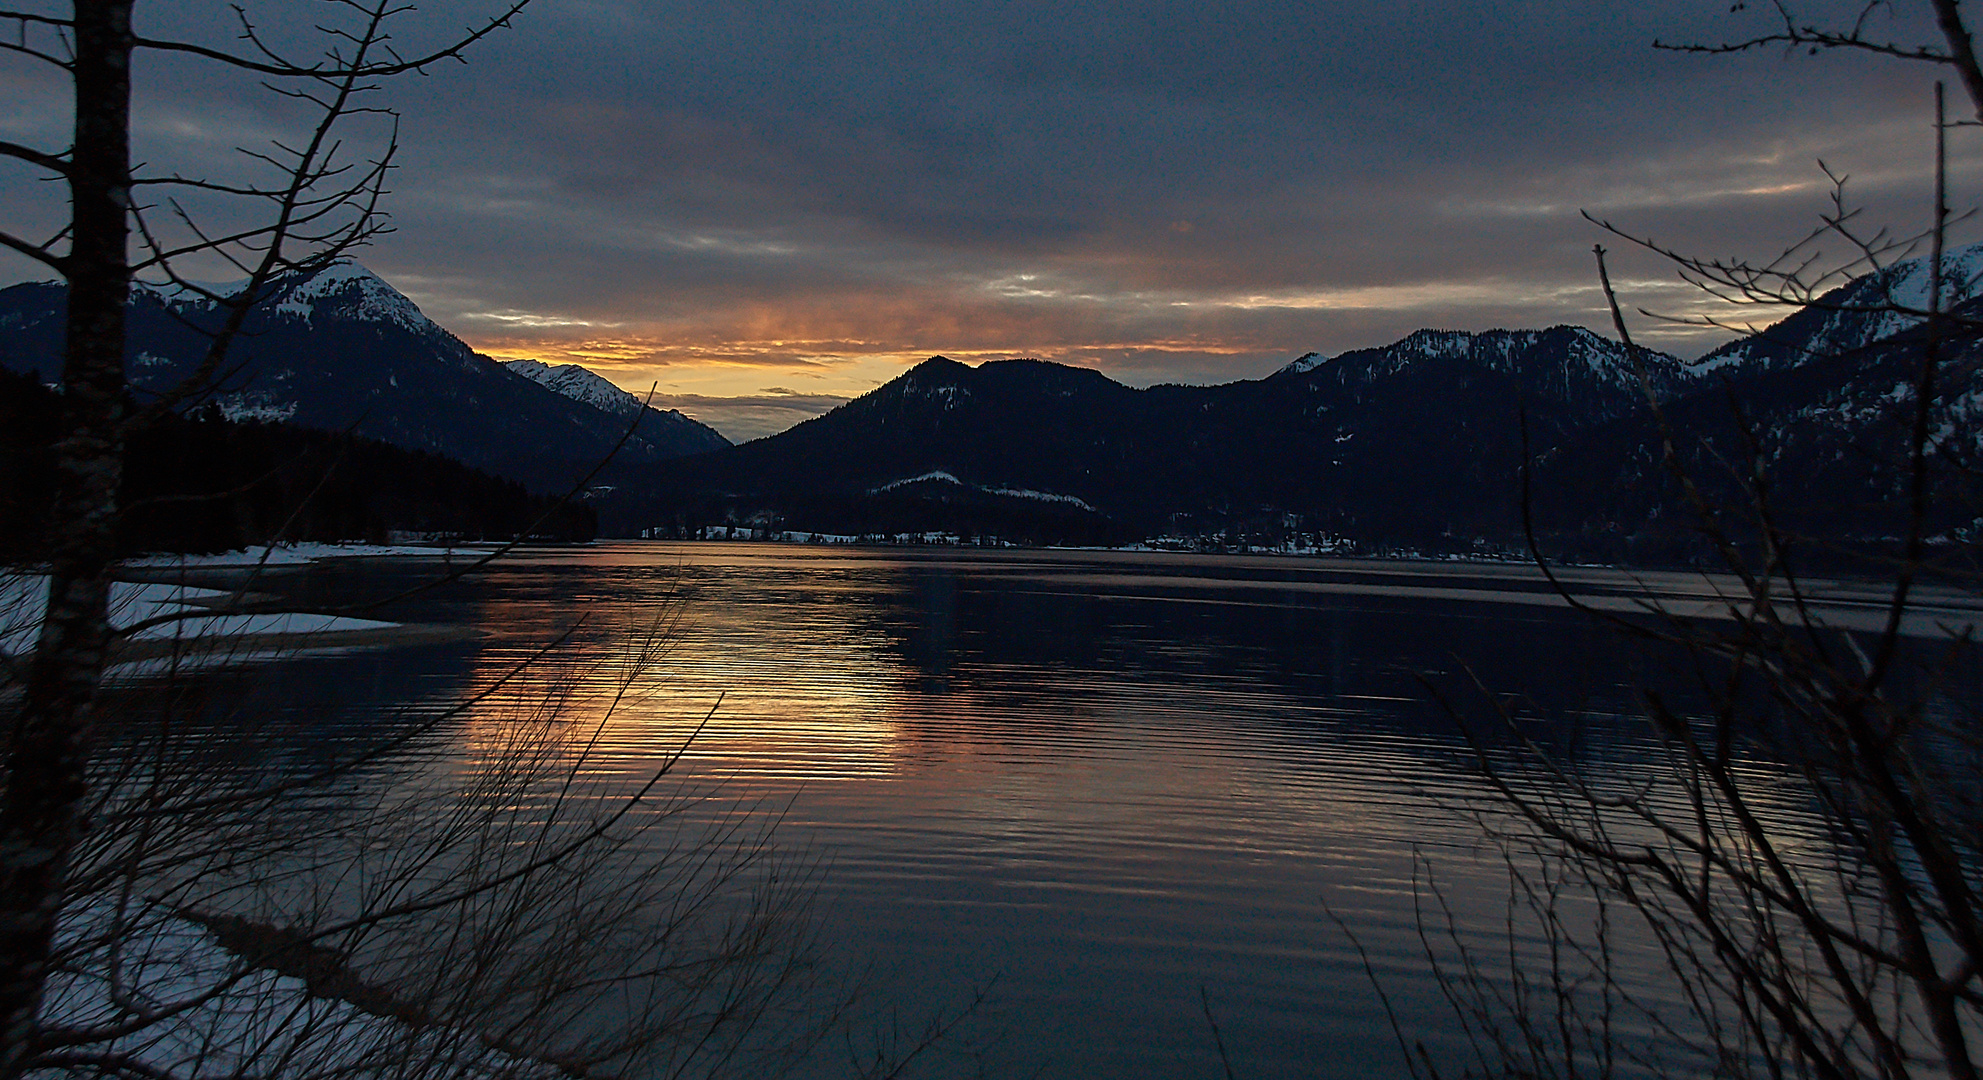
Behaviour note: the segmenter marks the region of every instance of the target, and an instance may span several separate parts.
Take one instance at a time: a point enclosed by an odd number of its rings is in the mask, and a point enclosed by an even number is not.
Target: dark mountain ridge
[[[643,468],[621,498],[600,506],[606,529],[678,535],[708,524],[833,532],[945,531],[1039,542],[1119,542],[1167,535],[1266,544],[1327,541],[1362,549],[1525,551],[1531,527],[1547,550],[1576,557],[1633,562],[1689,562],[1708,543],[1664,459],[1668,439],[1720,522],[1739,541],[1757,527],[1749,477],[1766,475],[1770,514],[1818,546],[1879,549],[1908,527],[1907,453],[1927,332],[1915,312],[1926,306],[1927,269],[1918,259],[1842,285],[1783,322],[1689,364],[1646,351],[1635,362],[1619,344],[1580,327],[1472,333],[1424,329],[1386,347],[1298,359],[1266,378],[1208,387],[1165,385],[1136,391],[1094,372],[1036,361],[993,361],[973,368],[937,357],[844,407],[779,435],[710,455]],[[1983,474],[1983,355],[1980,245],[1945,256],[1956,333],[1932,344],[1942,360],[1931,405],[1930,531],[1950,539],[1983,531],[1983,499],[1973,478]]]
[[[718,453],[637,470],[621,493],[600,505],[606,529],[678,532],[709,524],[743,524],[833,532],[944,530],[1047,542],[1119,542],[1168,533],[1305,532],[1400,543],[1458,528],[1504,533],[1519,517],[1513,478],[1521,457],[1521,416],[1546,446],[1633,408],[1646,394],[1620,347],[1577,327],[1538,331],[1420,332],[1388,347],[1300,360],[1263,379],[1206,387],[1163,385],[1138,391],[1097,372],[1034,360],[994,361],[971,367],[937,356],[854,402],[777,435]],[[1657,393],[1666,394],[1689,380],[1678,360],[1653,353],[1646,358]]]
[[[1914,514],[1911,454],[1922,362],[1932,346],[1937,361],[1928,418],[1929,444],[1923,461],[1926,535],[1938,546],[1978,535],[1983,520],[1983,369],[1983,298],[1959,303],[1951,311],[1954,332],[1934,340],[1919,322],[1890,320],[1902,329],[1879,338],[1827,311],[1775,329],[1769,341],[1742,341],[1708,356],[1701,388],[1666,403],[1663,412],[1681,464],[1734,536],[1749,535],[1758,509],[1746,485],[1758,474],[1766,478],[1768,510],[1776,525],[1841,567],[1861,554],[1892,553]],[[1569,453],[1538,467],[1535,489],[1561,549],[1604,562],[1678,562],[1699,549],[1698,519],[1664,463],[1660,432],[1643,419],[1599,425]],[[1732,353],[1748,362],[1720,362]]]
[[[482,473],[450,459],[372,440],[279,423],[225,420],[212,408],[187,418],[168,412],[129,434],[119,498],[118,546],[121,552],[210,552],[281,541],[386,541],[408,537],[507,540],[522,536],[561,541],[589,540],[597,528],[589,506],[526,492],[521,484]],[[61,415],[59,395],[32,377],[0,370],[0,562],[33,563],[46,556],[44,535],[55,490],[54,451]]]
[[[212,414],[353,430],[406,447],[446,454],[553,491],[599,463],[635,418],[640,426],[590,496],[607,534],[689,535],[708,525],[837,533],[942,532],[1041,543],[1117,543],[1165,537],[1227,543],[1462,551],[1525,549],[1527,525],[1555,552],[1618,561],[1684,561],[1698,553],[1698,530],[1662,460],[1667,437],[1701,488],[1742,516],[1741,462],[1760,461],[1772,479],[1772,510],[1815,538],[1890,537],[1905,524],[1904,461],[1926,331],[1918,324],[1927,275],[1917,261],[1841,286],[1801,313],[1689,365],[1655,352],[1637,356],[1583,327],[1469,332],[1424,329],[1384,347],[1302,357],[1264,378],[1220,385],[1129,388],[1096,371],[1023,358],[968,366],[937,356],[840,408],[771,437],[734,447],[680,414],[656,412],[583,367],[489,361],[425,318],[408,299],[352,263],[283,282],[255,312],[216,384],[193,407]],[[1983,300],[1962,300],[1951,323],[1963,334],[1933,344],[1946,362],[1934,389],[1935,529],[1951,537],[1983,528],[1965,477],[1977,475]],[[171,291],[134,288],[130,363],[138,394],[161,392],[193,370],[217,315],[212,305]],[[0,361],[52,379],[61,335],[60,288],[33,284],[0,291]],[[1958,299],[1974,292],[1983,247],[1951,253],[1946,274]]]
[[[356,263],[338,263],[312,274],[281,278],[250,314],[214,384],[186,407],[213,406],[230,419],[281,420],[320,430],[351,432],[405,448],[442,454],[541,491],[562,491],[612,453],[633,420],[555,391],[482,356],[425,317],[411,301]],[[223,316],[218,306],[191,292],[134,285],[128,313],[127,371],[139,399],[168,391],[196,371]],[[31,282],[0,290],[0,366],[53,382],[59,379],[66,302],[61,284]],[[621,465],[641,464],[728,446],[722,435],[678,413],[646,409],[614,460]]]

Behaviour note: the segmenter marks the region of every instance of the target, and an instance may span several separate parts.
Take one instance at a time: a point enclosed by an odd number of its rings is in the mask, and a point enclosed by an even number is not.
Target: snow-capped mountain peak
[[[341,259],[303,278],[277,286],[272,310],[279,315],[309,320],[328,314],[341,319],[391,323],[419,334],[439,330],[411,300],[359,263]]]
[[[410,299],[361,264],[347,259],[331,263],[311,273],[292,273],[274,278],[261,305],[275,316],[310,324],[318,318],[357,322],[385,322],[421,335],[444,333]],[[207,296],[231,297],[245,288],[246,280],[223,283],[196,282],[191,288],[172,283],[131,282],[132,298],[147,298],[167,308],[183,311],[211,310],[219,306]]]
[[[1814,358],[1850,354],[1919,325],[1928,306],[1932,275],[1928,257],[1902,261],[1828,291],[1809,306],[1758,333],[1733,341],[1707,354],[1695,365],[1703,372],[1743,366],[1796,366]],[[1983,296],[1983,243],[1946,251],[1942,257],[1944,310]]]
[[[1874,287],[1894,306],[1914,311],[1924,311],[1928,308],[1932,274],[1929,257],[1920,257],[1895,264],[1873,278]],[[1942,258],[1944,305],[1948,306],[1977,296],[1983,275],[1983,244],[1975,244],[1945,252]],[[1905,327],[1896,326],[1887,332],[1877,335],[1882,337]]]
[[[641,410],[644,404],[639,398],[586,368],[576,364],[550,365],[536,359],[502,361],[510,372],[531,380],[564,396],[593,406],[612,415],[631,415]]]
[[[1417,359],[1465,360],[1491,370],[1512,374],[1557,372],[1559,378],[1592,379],[1609,386],[1636,388],[1639,381],[1637,368],[1623,345],[1581,326],[1560,325],[1538,330],[1495,329],[1475,332],[1424,329],[1378,352],[1391,354],[1394,367],[1399,369]],[[1671,356],[1642,349],[1640,358],[1657,381],[1679,376],[1682,368]]]
[[[1661,398],[1683,391],[1693,379],[1676,357],[1641,349],[1637,364],[1622,344],[1579,326],[1559,325],[1541,329],[1467,331],[1425,328],[1383,347],[1353,350],[1328,358],[1312,353],[1280,369],[1272,381],[1304,385],[1311,394],[1324,392],[1324,387],[1351,388],[1360,396],[1388,384],[1435,386],[1464,384],[1518,386],[1533,400],[1548,400],[1582,411],[1587,418],[1617,416],[1643,406],[1647,389],[1641,367],[1653,393]]]
[[[291,273],[272,281],[229,348],[225,372],[210,388],[210,401],[224,415],[355,434],[443,455],[543,490],[567,491],[573,479],[609,459],[628,467],[729,445],[721,435],[676,413],[642,412],[637,401],[586,372],[577,381],[592,394],[560,393],[486,357],[426,318],[412,301],[358,263],[339,262],[310,273]],[[226,312],[202,290],[147,285],[133,288],[127,321],[131,381],[142,391],[156,392],[199,372]],[[62,285],[31,283],[0,291],[0,364],[49,380],[63,365]],[[205,288],[214,295],[238,294],[239,287]],[[582,369],[559,369],[569,382]]]

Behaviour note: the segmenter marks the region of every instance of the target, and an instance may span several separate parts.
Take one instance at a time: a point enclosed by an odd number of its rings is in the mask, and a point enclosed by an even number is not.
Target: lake
[[[1532,734],[1566,757],[1627,782],[1647,757],[1635,688],[1673,675],[1565,605],[1530,567],[1095,551],[1007,551],[655,542],[525,551],[452,588],[391,608],[389,616],[474,627],[482,637],[294,659],[244,679],[245,708],[321,747],[400,721],[402,708],[492,690],[486,702],[446,729],[443,752],[461,752],[502,722],[506,701],[561,679],[591,680],[577,707],[596,709],[627,637],[660,623],[667,632],[649,691],[621,703],[602,729],[591,769],[634,778],[681,750],[676,776],[703,796],[692,813],[777,812],[776,844],[817,860],[819,930],[830,961],[861,979],[858,1023],[913,1025],[984,999],[928,1061],[937,1072],[1050,1077],[1209,1077],[1221,1075],[1220,1041],[1238,1077],[1388,1077],[1408,1074],[1369,972],[1381,980],[1405,1029],[1439,1055],[1463,1045],[1427,971],[1415,913],[1430,873],[1457,905],[1460,940],[1493,947],[1507,887],[1501,860],[1466,813],[1483,795],[1459,720],[1483,721],[1488,692],[1532,695]],[[318,602],[376,593],[426,572],[418,563],[333,561],[271,579],[270,590]],[[1568,582],[1599,605],[1626,611],[1642,586],[1697,605],[1712,587],[1698,576],[1577,571]],[[1869,595],[1833,586],[1840,618],[1870,619]],[[569,638],[554,659],[512,672],[561,633]],[[830,1045],[802,1074],[841,1073]]]

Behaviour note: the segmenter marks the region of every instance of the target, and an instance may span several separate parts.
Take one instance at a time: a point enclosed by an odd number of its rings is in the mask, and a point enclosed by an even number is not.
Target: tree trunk
[[[58,490],[47,543],[51,558],[48,604],[7,748],[4,797],[0,797],[0,1080],[15,1078],[28,1063],[69,857],[85,824],[80,818],[92,716],[109,640],[107,570],[115,553],[116,495],[122,471],[125,309],[128,294],[129,122],[132,0],[77,0],[74,7],[75,140],[69,168],[73,229],[64,269],[69,283],[64,377],[65,436],[57,447]]]

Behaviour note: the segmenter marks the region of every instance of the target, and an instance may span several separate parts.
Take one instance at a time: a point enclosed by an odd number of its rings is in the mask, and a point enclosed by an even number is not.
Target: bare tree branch
[[[43,264],[60,273],[66,274],[69,265],[66,259],[52,253],[47,245],[38,245],[22,239],[0,230],[0,247],[7,248]]]
[[[0,156],[6,156],[25,161],[60,175],[67,176],[69,166],[66,156],[50,154],[8,141],[0,140]]]
[[[508,27],[512,19],[528,4],[529,0],[515,0],[503,13],[478,26],[468,28],[452,44],[411,59],[395,57],[385,62],[368,61],[363,55],[366,48],[384,47],[381,39],[352,38],[363,43],[359,56],[347,60],[333,52],[320,61],[305,64],[285,57],[266,46],[242,13],[243,37],[255,45],[262,59],[225,52],[193,43],[137,37],[133,42],[136,47],[160,51],[184,53],[265,75],[285,78],[362,79],[387,77],[424,70],[445,60],[461,60],[468,49],[497,31]],[[383,0],[362,9],[375,24],[403,10]]]

